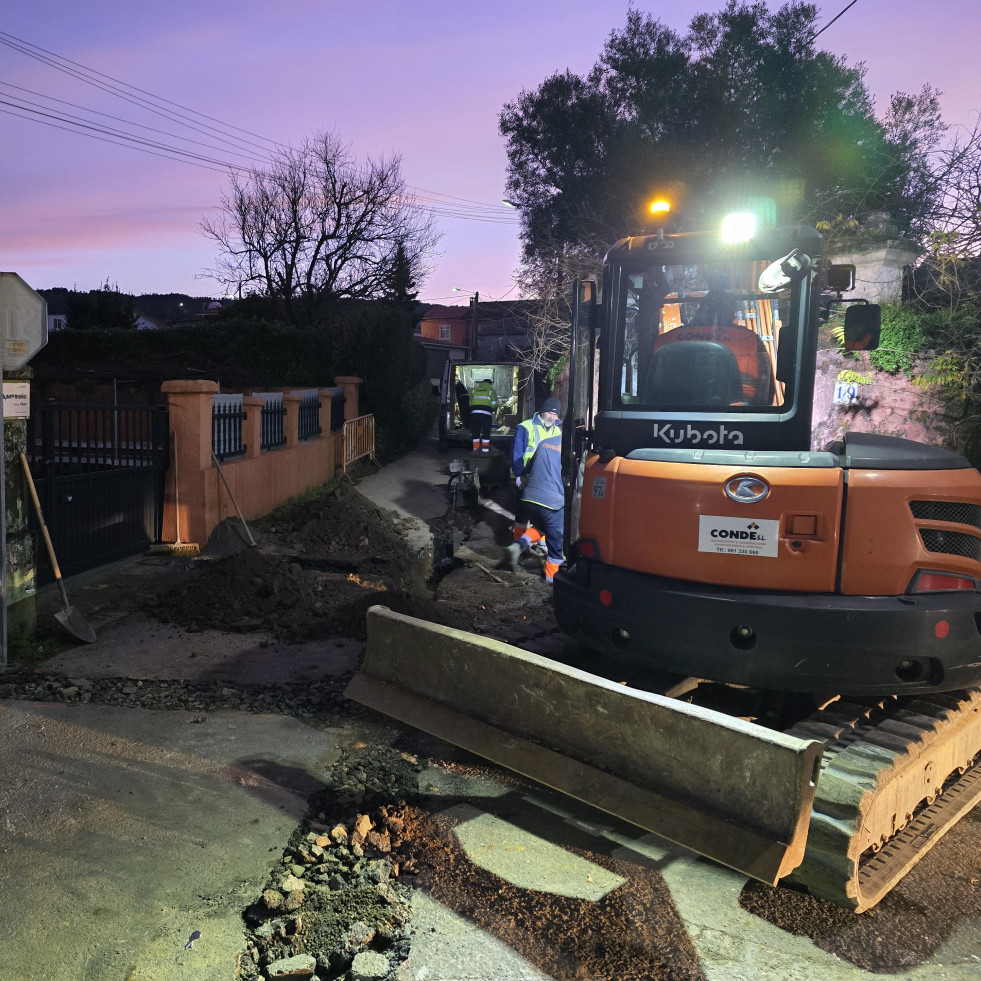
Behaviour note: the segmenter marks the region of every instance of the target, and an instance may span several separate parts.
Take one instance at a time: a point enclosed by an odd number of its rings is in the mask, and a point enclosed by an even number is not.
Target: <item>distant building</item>
[[[426,309],[419,324],[417,337],[423,341],[437,341],[457,346],[468,346],[468,334],[472,321],[472,308],[462,306],[433,306]]]
[[[45,298],[47,310],[47,327],[49,333],[67,329],[68,325],[67,313],[68,309],[68,291],[64,289],[49,289],[37,291]]]
[[[139,310],[134,310],[136,321],[136,328],[142,330],[156,330],[165,328],[169,325],[166,322],[159,320],[144,313]]]
[[[211,300],[205,304],[203,310],[198,316],[201,318],[213,318],[219,315],[223,307],[222,301],[216,300]]]
[[[514,361],[519,359],[519,352],[529,346],[527,334],[530,313],[534,306],[534,301],[479,301],[475,324],[473,306],[450,306],[436,305],[425,308],[415,335],[427,352],[428,375],[435,385],[439,384],[446,360]]]

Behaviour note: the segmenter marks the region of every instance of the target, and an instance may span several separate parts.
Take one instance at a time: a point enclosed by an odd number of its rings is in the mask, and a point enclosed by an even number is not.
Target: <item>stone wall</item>
[[[823,350],[818,352],[812,420],[812,449],[822,449],[848,431],[866,432],[905,438],[933,445],[949,445],[952,428],[936,390],[924,390],[913,386],[911,380],[901,373],[891,373],[871,368],[867,354],[860,359],[847,358],[838,350]],[[857,399],[849,405],[834,403],[834,395],[838,374],[843,369],[871,375],[870,384],[857,386]]]

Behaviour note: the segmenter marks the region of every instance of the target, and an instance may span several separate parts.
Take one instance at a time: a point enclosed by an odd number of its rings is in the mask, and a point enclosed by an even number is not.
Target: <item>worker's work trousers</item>
[[[470,413],[470,424],[472,439],[475,441],[479,440],[490,441],[492,421],[492,413],[487,410],[476,408],[471,408]]]
[[[535,529],[544,534],[547,550],[547,560],[549,564],[558,567],[563,562],[564,508],[553,509],[547,508],[535,503],[523,501],[520,509],[524,518],[528,520]],[[524,537],[528,540],[530,544],[537,540],[526,533]]]

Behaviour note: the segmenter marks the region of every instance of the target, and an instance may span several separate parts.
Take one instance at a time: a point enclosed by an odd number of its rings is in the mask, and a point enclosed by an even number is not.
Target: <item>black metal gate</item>
[[[26,451],[60,570],[66,577],[148,549],[149,543],[160,540],[165,478],[169,459],[168,414],[165,406],[127,405],[81,405],[49,402],[33,406],[28,424]],[[40,585],[53,581],[53,571],[39,537],[37,553],[37,574]],[[39,532],[36,515],[31,514],[32,527]]]

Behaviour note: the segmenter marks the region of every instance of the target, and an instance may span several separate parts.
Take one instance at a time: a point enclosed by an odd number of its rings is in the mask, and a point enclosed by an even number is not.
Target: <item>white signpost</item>
[[[46,301],[14,272],[0,272],[0,380],[6,371],[21,369],[47,342],[47,312]],[[7,602],[6,493],[4,413],[0,410],[0,668],[7,667]]]

